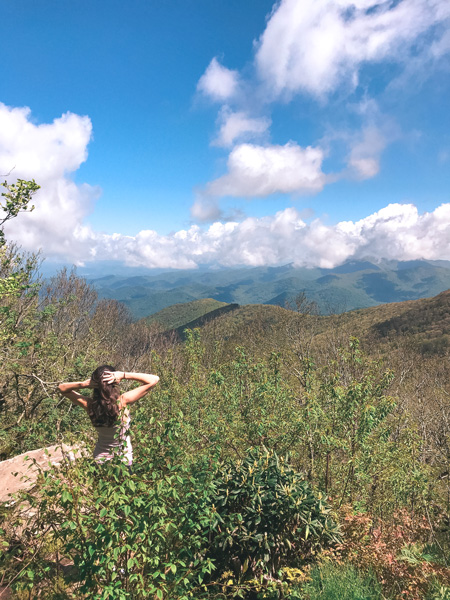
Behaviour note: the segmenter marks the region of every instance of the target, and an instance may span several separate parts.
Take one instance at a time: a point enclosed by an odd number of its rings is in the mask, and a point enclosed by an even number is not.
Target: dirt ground
[[[30,488],[35,482],[37,475],[33,460],[42,468],[54,464],[59,464],[63,459],[74,460],[76,456],[81,454],[80,448],[73,446],[68,446],[63,444],[35,450],[19,455],[7,460],[0,462],[0,502],[6,502],[10,499],[10,495],[19,491]]]

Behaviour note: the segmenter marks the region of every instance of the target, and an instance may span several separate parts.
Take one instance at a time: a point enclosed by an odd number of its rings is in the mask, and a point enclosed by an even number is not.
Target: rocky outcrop
[[[26,490],[33,486],[36,480],[39,470],[48,468],[53,465],[58,465],[64,460],[75,460],[76,457],[82,455],[83,451],[80,447],[61,444],[30,451],[26,453],[16,456],[4,461],[0,462],[0,502],[7,502],[11,499],[10,495],[22,490]]]

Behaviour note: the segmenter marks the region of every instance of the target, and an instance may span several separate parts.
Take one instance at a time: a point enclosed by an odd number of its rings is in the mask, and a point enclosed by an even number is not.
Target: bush
[[[207,554],[220,571],[232,570],[236,576],[242,579],[265,576],[271,578],[275,577],[279,569],[293,560],[303,562],[311,560],[313,554],[323,547],[339,542],[338,528],[330,516],[330,509],[320,495],[316,497],[307,481],[289,465],[288,460],[264,448],[251,449],[242,461],[221,463],[213,479],[216,490],[213,508],[216,520],[213,526],[211,545]]]

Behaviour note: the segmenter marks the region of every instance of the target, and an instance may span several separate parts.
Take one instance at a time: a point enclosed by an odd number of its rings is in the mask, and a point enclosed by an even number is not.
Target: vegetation
[[[427,301],[414,302],[399,315],[376,324],[373,328],[381,337],[395,337],[404,333],[414,336],[419,342],[422,353],[427,354],[438,353],[443,355],[450,346],[450,289]]]
[[[202,327],[207,323],[216,319],[221,316],[237,309],[240,306],[236,304],[228,304],[208,298],[180,304],[177,304],[166,308],[153,315],[146,318],[145,323],[152,325],[159,325],[162,331],[169,332],[176,335],[181,340],[185,339],[185,330]]]
[[[238,485],[230,476],[229,467],[219,458],[186,462],[180,454],[179,437],[183,432],[182,424],[172,421],[164,427],[152,420],[153,433],[144,437],[138,451],[138,460],[132,476],[120,460],[99,469],[90,459],[43,473],[39,493],[26,494],[22,497],[36,512],[36,517],[28,519],[27,532],[38,530],[25,546],[10,547],[16,558],[17,589],[28,590],[39,588],[45,597],[116,598],[192,598],[241,594],[253,589],[255,580],[269,579],[295,557],[305,563],[304,553],[330,545],[339,538],[325,501],[316,499],[305,480],[271,452],[259,451],[252,477]],[[65,559],[70,558],[74,567],[70,575],[57,579]],[[255,462],[255,450],[245,461],[246,467]],[[25,572],[20,571],[23,564],[28,564]]]
[[[330,564],[325,564],[321,569],[317,568],[313,569],[311,573],[311,581],[304,586],[304,591],[305,595],[308,600],[379,600],[383,599],[381,587],[374,576],[369,574],[362,577],[353,566],[349,565],[343,568],[334,566]]]
[[[147,323],[151,324],[156,321],[165,329],[177,329],[186,325],[192,321],[198,319],[219,308],[227,306],[226,303],[217,301],[209,298],[208,298],[182,304],[176,304],[168,307],[146,318]]]
[[[388,326],[387,307],[320,317],[316,305],[300,295],[290,311],[277,306],[241,307],[187,333],[185,341],[161,332],[161,326],[131,319],[125,307],[114,300],[99,300],[94,289],[73,272],[62,271],[44,286],[39,278],[38,256],[27,256],[3,239],[1,250],[0,344],[2,359],[0,444],[3,458],[61,441],[87,445],[89,456],[41,471],[36,486],[0,510],[0,585],[8,585],[16,598],[85,599],[265,598],[369,600],[405,598],[443,600],[450,597],[450,570],[446,561],[450,547],[450,399],[448,348],[424,352],[423,343],[429,329],[444,332],[449,296],[391,307],[391,318],[401,318],[402,327]],[[101,362],[129,371],[151,371],[161,376],[160,385],[134,409],[132,430],[136,455],[131,474],[118,458],[99,468],[89,457],[93,431],[84,412],[56,394],[57,382],[84,378]],[[22,209],[28,206],[26,181],[22,186]],[[19,205],[9,196],[11,216]]]
[[[398,345],[400,340],[408,339],[421,354],[431,355],[436,354],[445,355],[449,345],[448,339],[450,334],[450,291],[446,290],[433,298],[386,304],[374,307],[346,312],[341,314],[319,315],[317,305],[312,301],[313,313],[308,308],[308,300],[304,306],[297,307],[295,302],[286,303],[284,308],[276,306],[254,304],[240,307],[231,313],[215,319],[213,323],[207,325],[209,335],[229,340],[230,344],[239,345],[243,339],[250,339],[254,346],[269,345],[273,348],[279,345],[283,350],[287,337],[293,338],[288,329],[298,330],[298,320],[309,314],[308,324],[303,320],[307,330],[317,338],[329,339],[331,333],[333,337],[356,336],[361,339],[365,347],[385,351]],[[297,298],[300,303],[305,301],[306,295],[301,293]],[[297,312],[297,318],[286,310]]]

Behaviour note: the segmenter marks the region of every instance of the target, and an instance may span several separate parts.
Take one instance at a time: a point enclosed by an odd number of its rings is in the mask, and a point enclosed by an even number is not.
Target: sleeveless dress
[[[125,410],[120,421],[112,426],[95,426],[98,437],[96,445],[94,449],[94,460],[99,463],[111,460],[115,454],[121,455],[124,463],[131,467],[133,460],[133,455],[130,437],[128,433],[130,421],[129,411]]]

